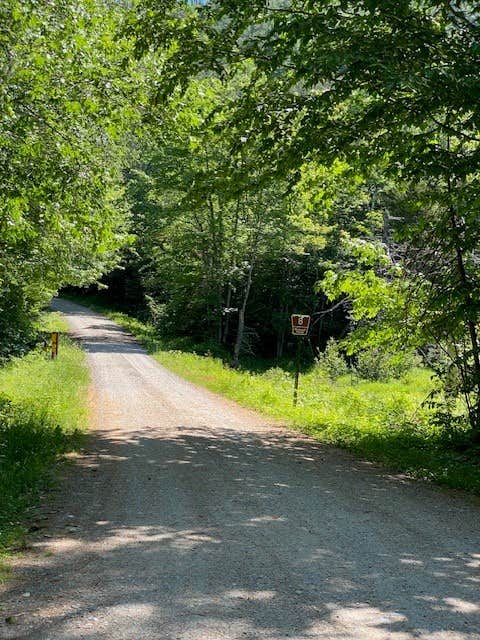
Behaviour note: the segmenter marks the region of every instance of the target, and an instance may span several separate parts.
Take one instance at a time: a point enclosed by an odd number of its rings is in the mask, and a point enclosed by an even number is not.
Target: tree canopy
[[[186,90],[193,76],[212,75],[230,83],[250,65],[249,77],[234,101],[216,105],[225,115],[224,128],[230,131],[232,152],[251,149],[257,156],[261,174],[299,183],[303,179],[305,162],[327,166],[345,160],[369,181],[380,175],[380,183],[393,180],[395,196],[371,207],[371,216],[378,212],[384,218],[378,233],[366,242],[359,237],[341,239],[356,259],[347,267],[338,262],[322,278],[322,287],[332,299],[345,295],[352,303],[352,319],[357,323],[362,340],[421,345],[436,343],[448,354],[444,372],[455,368],[459,377],[456,391],[464,394],[472,426],[480,433],[479,261],[476,252],[480,230],[478,211],[480,120],[479,108],[480,12],[477,3],[425,0],[315,2],[311,0],[269,1],[215,0],[195,9],[173,0],[157,3],[141,0],[128,29],[136,34],[138,55],[156,49],[163,81],[156,90],[156,99],[165,102]]]
[[[87,0],[80,2],[64,2],[60,5],[23,0],[0,3],[0,149],[0,181],[2,192],[0,207],[0,316],[0,350],[8,351],[21,343],[33,310],[46,301],[61,287],[67,284],[82,284],[96,279],[115,264],[117,250],[127,239],[125,208],[120,199],[120,171],[126,133],[136,115],[122,63],[128,49],[126,42],[115,38],[119,19],[117,11],[106,3]]]

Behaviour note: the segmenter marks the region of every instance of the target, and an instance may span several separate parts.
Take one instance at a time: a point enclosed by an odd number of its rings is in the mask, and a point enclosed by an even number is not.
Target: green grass
[[[430,373],[424,369],[414,369],[404,379],[385,382],[359,381],[348,375],[333,382],[326,379],[315,369],[300,377],[299,403],[295,409],[292,402],[293,375],[275,367],[262,374],[230,370],[218,359],[172,351],[155,352],[154,357],[162,364],[179,375],[259,411],[322,441],[354,452],[367,459],[381,463],[394,470],[404,472],[413,477],[431,479],[448,486],[480,493],[480,468],[477,456],[449,448],[445,432],[431,423],[431,413],[421,405],[431,389]]]
[[[29,509],[34,506],[41,490],[51,483],[55,464],[61,455],[80,447],[81,435],[85,430],[87,422],[87,390],[89,379],[82,351],[65,336],[61,336],[58,360],[51,360],[43,350],[38,348],[22,358],[14,359],[0,369],[0,550],[15,545],[20,546],[24,531],[24,523]],[[66,327],[59,314],[49,313],[43,316],[40,328],[45,331],[57,330],[64,331]]]
[[[431,372],[421,368],[411,370],[404,379],[375,382],[356,379],[353,375],[345,376],[333,382],[323,376],[317,367],[312,367],[301,375],[298,407],[293,407],[293,367],[271,367],[266,369],[263,362],[256,373],[250,365],[241,370],[231,370],[221,359],[191,352],[172,347],[157,336],[153,327],[123,313],[110,310],[93,298],[86,303],[107,315],[133,334],[146,345],[157,361],[182,377],[232,399],[326,443],[344,448],[372,461],[381,463],[391,470],[405,472],[412,477],[433,480],[439,484],[470,491],[480,494],[480,452],[457,445],[465,441],[464,434],[434,424],[432,413],[422,405],[432,389]]]

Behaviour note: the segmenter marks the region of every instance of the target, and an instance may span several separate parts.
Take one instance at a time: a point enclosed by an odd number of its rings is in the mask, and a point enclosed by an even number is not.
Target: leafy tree
[[[128,101],[128,74],[123,68],[123,59],[130,45],[124,40],[114,40],[120,17],[117,9],[102,3],[86,0],[56,4],[35,2],[31,0],[14,0],[0,4],[0,179],[2,197],[0,209],[0,355],[20,345],[28,334],[32,313],[65,284],[82,284],[96,279],[115,264],[117,248],[126,241],[125,212],[120,198],[121,168],[125,131],[135,114]]]
[[[340,276],[343,291],[353,299],[356,318],[392,319],[391,327],[400,325],[409,342],[436,341],[448,352],[461,380],[458,390],[465,394],[472,433],[480,439],[480,371],[478,261],[476,253],[479,238],[478,205],[480,157],[479,64],[480,8],[472,1],[408,0],[344,0],[319,3],[313,0],[270,1],[216,0],[193,10],[174,0],[158,3],[142,0],[130,26],[137,34],[137,52],[160,45],[164,54],[161,96],[165,99],[174,88],[186,86],[192,74],[215,73],[222,77],[231,76],[248,60],[255,67],[248,87],[242,92],[229,119],[230,127],[248,132],[248,142],[261,153],[266,171],[285,176],[293,171],[299,177],[305,159],[319,159],[324,164],[342,156],[369,169],[379,164],[383,174],[393,176],[406,194],[404,211],[392,230],[406,251],[394,265],[390,256],[370,255],[372,268]]]
[[[234,366],[238,365],[239,354],[245,342],[245,319],[256,271],[266,259],[278,259],[291,250],[304,232],[298,215],[277,185],[257,181],[258,171],[252,163],[252,157],[241,150],[235,154],[230,154],[230,135],[221,131],[223,114],[215,115],[215,107],[224,99],[231,99],[237,89],[211,80],[204,79],[191,83],[185,97],[164,108],[157,109],[155,131],[144,146],[139,165],[133,169],[129,178],[128,196],[132,205],[135,229],[139,238],[137,250],[139,257],[138,265],[150,304],[155,311],[163,328],[203,336],[215,337],[219,343],[232,344]]]

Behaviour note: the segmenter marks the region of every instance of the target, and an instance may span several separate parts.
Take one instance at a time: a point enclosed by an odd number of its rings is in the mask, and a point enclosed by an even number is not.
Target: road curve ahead
[[[42,529],[32,549],[16,562],[17,579],[5,586],[1,599],[0,638],[23,640],[316,640],[480,640],[480,546],[478,501],[386,474],[369,464],[268,423],[265,419],[180,379],[155,363],[129,335],[105,318],[70,302],[56,301],[56,308],[65,313],[74,334],[83,341],[93,378],[94,425],[87,449],[71,464],[55,502],[44,508],[48,528]]]

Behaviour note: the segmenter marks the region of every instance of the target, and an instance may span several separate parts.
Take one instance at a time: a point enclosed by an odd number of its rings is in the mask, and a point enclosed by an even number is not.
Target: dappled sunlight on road
[[[54,538],[37,541],[35,558],[26,558],[22,566],[32,585],[44,580],[43,601],[57,598],[58,583],[63,587],[54,607],[46,604],[28,614],[57,638],[90,637],[70,631],[74,620],[87,635],[91,624],[96,627],[90,638],[105,638],[112,633],[112,619],[147,636],[161,623],[166,638],[216,637],[388,639],[441,638],[468,640],[479,637],[480,611],[478,594],[479,554],[471,549],[477,538],[455,539],[444,525],[455,523],[455,502],[451,514],[437,512],[435,502],[443,498],[442,493],[422,488],[433,501],[433,510],[445,535],[432,545],[432,536],[421,540],[422,521],[399,521],[397,512],[417,494],[417,487],[400,483],[356,464],[341,477],[332,472],[330,456],[317,444],[298,444],[291,435],[212,432],[207,428],[178,427],[177,436],[147,435],[142,429],[124,441],[99,435],[90,454],[77,461],[76,483],[81,510],[72,519],[60,509]],[[142,493],[131,499],[140,485],[130,486],[129,479],[141,475]],[[115,494],[105,494],[103,485],[115,477]],[[359,477],[354,490],[344,490],[351,476]],[[36,601],[34,592],[27,608]],[[308,492],[308,505],[301,497]],[[424,517],[433,517],[429,507]]]

